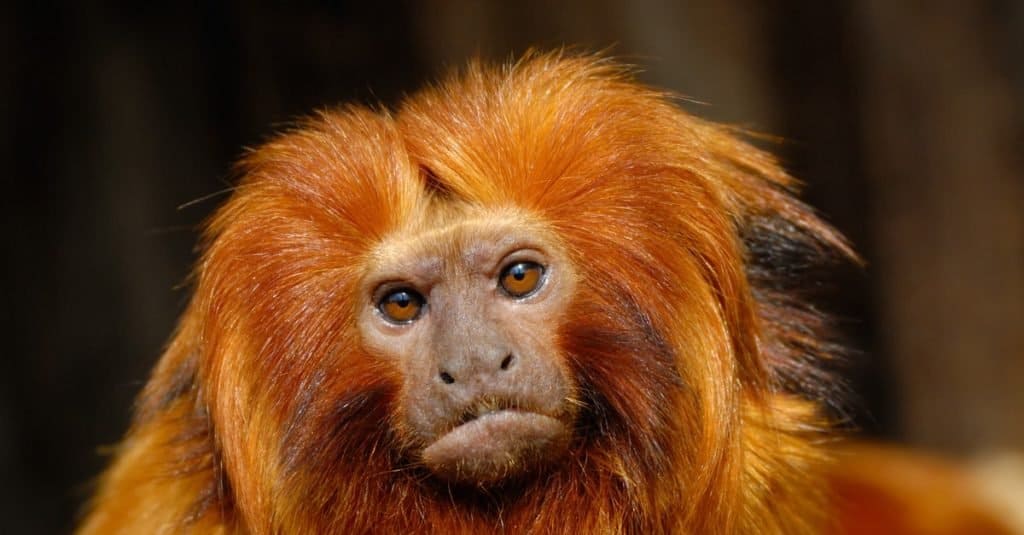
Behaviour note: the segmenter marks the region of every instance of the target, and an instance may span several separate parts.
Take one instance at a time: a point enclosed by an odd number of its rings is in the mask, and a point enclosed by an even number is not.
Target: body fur
[[[769,155],[738,139],[736,131],[691,117],[676,107],[670,96],[635,84],[627,70],[605,59],[551,54],[496,68],[475,63],[441,84],[410,96],[393,114],[352,107],[322,113],[245,156],[238,190],[208,226],[191,305],[140,398],[135,422],[104,479],[80,533],[664,533],[815,533],[823,524],[822,474],[828,461],[821,442],[831,434],[821,410],[826,384],[817,362],[830,347],[822,341],[823,320],[792,295],[793,267],[850,252],[837,234],[791,196],[794,183]],[[576,268],[578,298],[556,328],[564,367],[571,371],[580,408],[566,459],[536,476],[484,488],[454,486],[435,479],[417,461],[396,411],[404,402],[398,370],[366,349],[355,326],[355,296],[364,267],[380,243],[464,220],[521,222],[553,237]]]

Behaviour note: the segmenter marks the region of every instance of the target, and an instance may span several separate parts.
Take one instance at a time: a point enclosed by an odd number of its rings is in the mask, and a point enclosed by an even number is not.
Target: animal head
[[[847,249],[839,237],[789,194],[794,184],[770,156],[738,139],[736,131],[697,119],[680,110],[669,95],[637,84],[627,70],[605,59],[557,54],[532,56],[512,66],[493,68],[478,63],[408,98],[393,112],[351,106],[323,112],[247,154],[240,166],[241,183],[208,227],[192,303],[176,339],[142,398],[140,429],[186,397],[189,412],[202,424],[203,469],[210,472],[207,509],[220,507],[254,531],[431,526],[438,530],[503,525],[519,529],[694,530],[785,524],[786,497],[806,493],[794,503],[813,502],[806,474],[819,456],[811,441],[821,419],[796,386],[821,381],[815,366],[819,320],[787,296],[780,257],[816,258]]]

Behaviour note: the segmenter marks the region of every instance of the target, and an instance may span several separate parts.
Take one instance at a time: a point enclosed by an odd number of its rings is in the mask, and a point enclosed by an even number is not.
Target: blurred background
[[[129,423],[131,405],[189,296],[183,283],[191,265],[197,226],[225,199],[233,159],[299,115],[343,101],[390,104],[475,54],[503,61],[533,46],[577,45],[610,53],[642,67],[641,80],[691,97],[690,112],[781,137],[781,143],[767,145],[806,186],[805,198],[850,238],[867,261],[867,268],[836,267],[821,306],[836,313],[854,355],[847,376],[855,394],[850,405],[858,426],[868,434],[962,459],[1024,449],[1024,24],[1024,1],[843,2],[727,0],[677,2],[596,0],[491,2],[410,0],[402,2],[189,3],[172,8],[133,2],[56,6],[48,2],[13,2],[0,6],[0,158],[8,282],[4,286],[4,341],[0,369],[0,516],[11,533],[66,533],[106,459],[98,447],[116,442]]]

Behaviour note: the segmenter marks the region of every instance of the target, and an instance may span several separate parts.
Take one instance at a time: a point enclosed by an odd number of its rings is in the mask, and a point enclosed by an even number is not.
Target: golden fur
[[[789,194],[795,184],[769,155],[738,139],[735,131],[686,115],[667,95],[636,84],[627,70],[603,58],[535,54],[513,65],[495,68],[476,63],[441,84],[412,95],[393,113],[350,107],[322,113],[244,157],[238,189],[208,226],[192,301],[176,334],[141,396],[136,419],[81,526],[80,533],[493,533],[813,533],[822,526],[822,472],[827,457],[819,444],[829,431],[819,408],[826,383],[815,362],[828,348],[821,341],[822,320],[790,295],[792,267],[850,253],[837,234]],[[409,240],[453,222],[513,217],[560,240],[578,273],[577,300],[557,327],[562,357],[578,384],[581,409],[568,458],[536,479],[485,490],[453,488],[430,477],[409,455],[395,411],[402,403],[398,371],[363,348],[354,324],[356,291],[365,265],[384,240]]]

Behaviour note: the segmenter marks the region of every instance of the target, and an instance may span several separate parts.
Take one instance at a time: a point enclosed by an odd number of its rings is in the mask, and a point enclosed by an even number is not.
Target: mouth
[[[443,435],[422,451],[423,463],[433,472],[443,478],[456,482],[484,484],[499,481],[522,473],[542,463],[553,459],[566,450],[569,437],[569,427],[559,419],[547,415],[515,408],[486,408],[463,417],[462,423]]]

